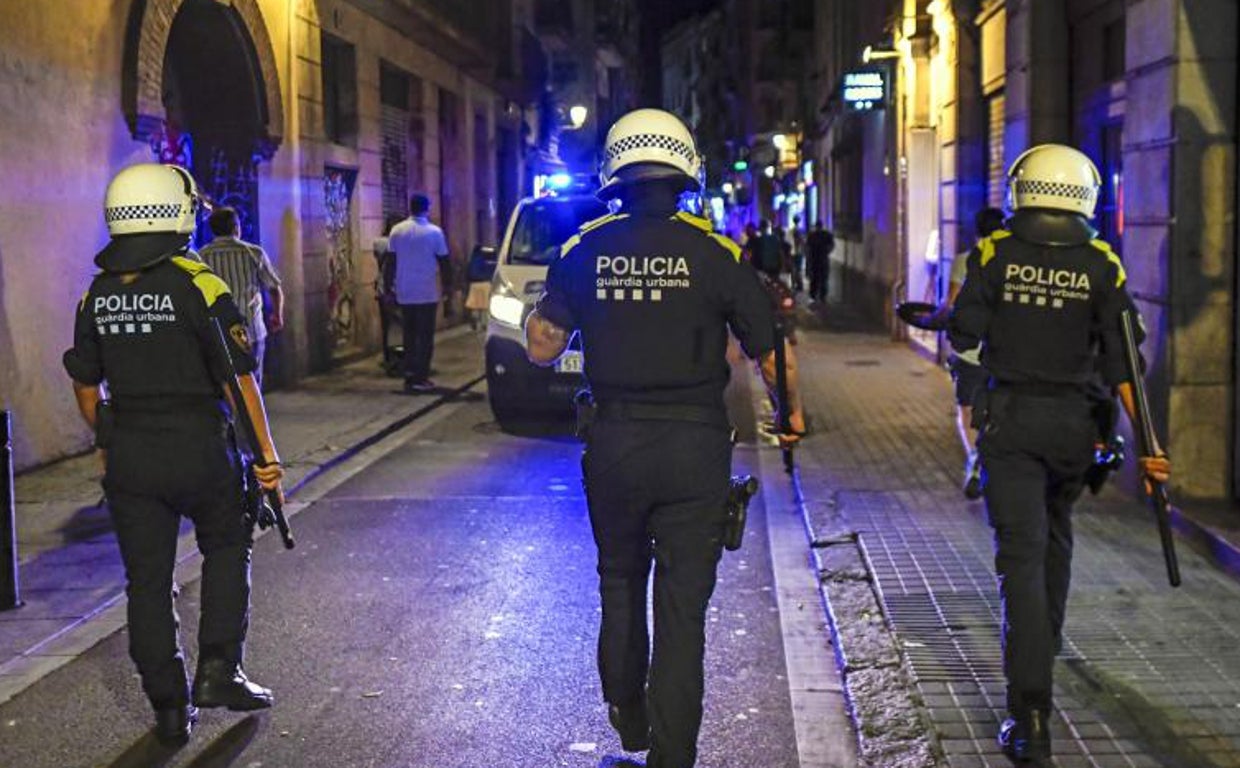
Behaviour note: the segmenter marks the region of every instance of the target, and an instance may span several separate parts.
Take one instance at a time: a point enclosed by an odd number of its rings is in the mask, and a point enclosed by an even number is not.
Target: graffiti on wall
[[[327,244],[329,331],[334,347],[338,350],[352,345],[355,340],[355,287],[356,283],[351,224],[351,200],[357,174],[356,170],[327,167],[324,173],[324,189],[326,218],[325,223]]]

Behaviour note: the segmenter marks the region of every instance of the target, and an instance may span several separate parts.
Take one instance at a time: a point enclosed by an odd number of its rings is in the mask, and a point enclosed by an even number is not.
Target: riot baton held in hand
[[[234,422],[239,427],[253,466],[262,467],[267,465],[262,452],[256,429],[247,407],[226,337],[218,320],[212,318],[212,323],[216,331],[219,353],[226,364],[228,373],[224,378],[232,399]],[[255,521],[262,530],[275,525],[286,549],[293,549],[295,545],[283,508],[279,493],[273,490],[263,490],[256,495],[257,508],[254,512]],[[247,497],[260,488],[251,468],[247,472]]]
[[[791,434],[790,408],[787,372],[786,333],[782,319],[776,317],[774,330],[775,352],[776,415],[777,429],[781,435]],[[794,471],[795,463],[792,446],[787,442],[781,439],[781,451],[785,471],[790,474]]]
[[[0,478],[0,610],[7,610],[21,606],[18,571],[15,514],[15,504],[10,411],[0,411]]]
[[[1135,333],[1133,314],[1128,310],[1121,312],[1121,325],[1126,363],[1131,382],[1136,420],[1134,426],[1139,444],[1139,456],[1154,457],[1157,443],[1154,432]],[[1181,579],[1170,521],[1168,496],[1165,484],[1146,478],[1151,494],[1169,582],[1172,587],[1180,587]]]

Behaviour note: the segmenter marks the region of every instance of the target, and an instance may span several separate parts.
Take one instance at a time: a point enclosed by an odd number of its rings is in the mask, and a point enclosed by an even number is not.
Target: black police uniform
[[[983,362],[993,378],[978,407],[982,430],[978,442],[986,475],[985,494],[989,519],[995,533],[996,564],[1004,610],[1004,664],[1008,687],[1008,709],[1018,719],[1036,710],[1045,714],[1051,707],[1053,659],[1060,648],[1069,585],[1072,548],[1071,508],[1083,489],[1098,433],[1088,389],[1100,373],[1110,387],[1127,380],[1120,333],[1120,312],[1131,305],[1121,261],[1080,216],[1034,210],[1018,211],[1009,222],[1009,231],[998,231],[979,243],[979,254],[957,299],[950,326],[951,343],[959,350],[983,343]]]
[[[708,602],[715,585],[730,474],[731,436],[722,395],[730,373],[725,357],[729,326],[751,358],[773,350],[773,321],[770,304],[751,267],[739,262],[740,247],[712,230],[708,221],[676,211],[676,195],[656,185],[646,193],[642,184],[625,203],[624,213],[588,223],[562,247],[562,257],[551,265],[539,313],[560,327],[581,332],[588,381],[598,407],[583,459],[583,471],[597,552],[603,615],[597,652],[605,700],[624,707],[647,698],[651,729],[650,768],[686,768],[693,765],[702,714],[704,631]],[[654,561],[654,641],[652,658],[646,610],[647,582]]]
[[[107,382],[115,424],[100,424],[98,439],[107,452],[104,487],[126,570],[130,653],[140,672],[145,692],[157,711],[183,705],[189,701],[184,660],[178,638],[178,620],[173,602],[173,575],[180,516],[193,520],[199,549],[203,555],[198,666],[211,659],[241,664],[249,616],[251,530],[244,520],[241,464],[228,431],[221,382],[228,371],[218,349],[212,317],[226,329],[233,360],[239,374],[254,370],[243,319],[223,282],[202,263],[178,254],[129,272],[105,271],[95,277],[77,312],[74,347],[65,353],[64,366],[75,381],[86,386]]]

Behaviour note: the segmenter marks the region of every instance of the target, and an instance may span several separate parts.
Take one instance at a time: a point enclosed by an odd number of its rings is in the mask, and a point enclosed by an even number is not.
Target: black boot
[[[623,706],[612,703],[609,707],[609,719],[611,724],[620,736],[622,746],[625,751],[632,752],[644,751],[650,748],[650,729],[644,701],[639,699],[633,703]]]
[[[224,707],[233,711],[250,711],[268,708],[273,705],[273,696],[271,691],[250,681],[239,664],[225,659],[210,659],[200,662],[192,691],[192,704],[204,708]]]
[[[156,708],[154,733],[157,740],[162,744],[168,746],[181,746],[188,742],[194,725],[198,718],[198,709],[191,705],[182,704]]]
[[[1019,763],[1025,763],[1037,766],[1049,766],[1052,752],[1049,728],[1049,710],[1034,709],[1005,720],[1000,729],[998,740],[1003,752],[1010,758]]]

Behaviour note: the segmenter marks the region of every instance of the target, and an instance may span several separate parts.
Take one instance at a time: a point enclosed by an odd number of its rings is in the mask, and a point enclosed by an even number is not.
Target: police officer
[[[700,190],[700,160],[691,134],[675,116],[659,110],[641,109],[620,117],[606,136],[600,198],[619,202],[619,212],[584,225],[564,246],[549,271],[545,293],[526,325],[529,356],[536,363],[548,365],[562,353],[572,332],[580,331],[589,382],[597,408],[582,464],[591,521],[598,552],[602,614],[598,653],[602,686],[611,722],[629,752],[649,748],[649,768],[688,768],[695,764],[703,698],[704,627],[708,603],[715,585],[730,472],[731,438],[722,395],[730,373],[725,356],[729,327],[750,357],[773,358],[773,314],[752,268],[740,262],[740,248],[701,219],[677,210],[680,195]],[[646,587],[654,563],[654,656],[647,626]]]
[[[262,487],[279,491],[282,473],[253,374],[254,366],[246,323],[221,280],[188,251],[200,201],[195,183],[186,169],[171,165],[139,164],[120,171],[106,190],[105,215],[112,240],[94,259],[100,270],[78,307],[73,346],[63,357],[83,417],[96,433],[96,444],[105,451],[104,488],[126,571],[130,651],[156,715],[155,736],[165,743],[184,743],[197,719],[197,707],[225,707],[239,712],[270,707],[272,692],[248,680],[241,667],[249,614],[251,530],[244,520],[241,465],[228,431],[223,377],[231,374],[212,321],[224,328],[245,401],[256,427],[267,466],[255,470]],[[193,520],[199,549],[203,556],[198,667],[191,696],[178,634],[173,577],[180,516]]]
[[[995,532],[996,566],[1004,611],[1003,635],[1008,717],[998,737],[1007,754],[1019,762],[1050,766],[1051,745],[1047,721],[1052,704],[1052,666],[1060,645],[1069,584],[1072,548],[1071,509],[1082,491],[1098,432],[1087,390],[1099,371],[1133,418],[1131,379],[1124,360],[1119,313],[1131,306],[1122,262],[1091,226],[1100,183],[1099,173],[1085,154],[1066,146],[1050,144],[1032,148],[1017,159],[1009,172],[1009,199],[1013,214],[1007,226],[981,241],[949,323],[952,346],[963,352],[982,344],[982,361],[991,374],[990,389],[984,394],[982,432],[978,442],[986,474],[985,493],[989,519]],[[1158,449],[1155,456],[1139,459],[1143,477],[1165,482],[1171,465]]]

